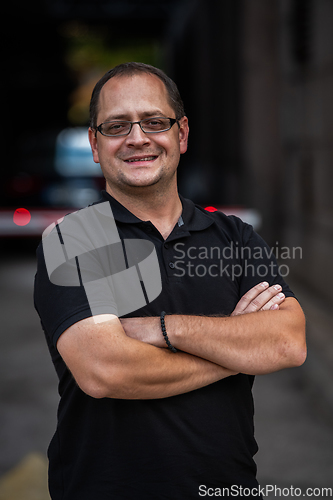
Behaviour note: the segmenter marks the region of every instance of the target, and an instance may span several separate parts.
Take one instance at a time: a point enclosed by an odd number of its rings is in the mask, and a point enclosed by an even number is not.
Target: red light
[[[13,220],[15,224],[19,226],[23,226],[27,225],[30,221],[31,219],[31,215],[29,211],[27,209],[23,208],[20,208],[16,209],[13,216]]]
[[[212,206],[209,206],[205,207],[205,210],[210,212],[214,212],[218,210],[218,209]]]

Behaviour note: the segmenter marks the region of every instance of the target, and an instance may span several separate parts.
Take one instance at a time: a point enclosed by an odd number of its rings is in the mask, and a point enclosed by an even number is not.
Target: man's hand
[[[234,316],[258,311],[277,310],[279,309],[279,305],[285,300],[285,295],[281,291],[282,287],[279,285],[274,285],[270,287],[267,282],[262,282],[251,289],[240,299],[231,315]]]

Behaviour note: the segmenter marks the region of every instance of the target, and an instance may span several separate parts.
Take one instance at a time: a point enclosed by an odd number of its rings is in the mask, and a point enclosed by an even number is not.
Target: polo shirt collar
[[[184,225],[188,231],[198,231],[203,230],[207,228],[214,223],[213,217],[203,209],[197,205],[194,204],[191,200],[184,198],[181,195],[180,197],[183,207],[182,217],[184,222]]]
[[[119,222],[127,223],[131,224],[136,223],[140,223],[143,221],[137,217],[122,205],[108,193],[103,189],[101,193],[102,195],[102,201],[109,201],[110,203],[114,219]]]
[[[180,197],[183,207],[181,218],[182,224],[177,226],[176,233],[187,233],[191,231],[200,231],[205,229],[214,223],[213,217],[202,208],[194,204],[191,200],[184,198],[180,194]],[[119,222],[132,224],[138,223],[142,223],[142,220],[137,217],[122,205],[108,193],[104,190],[102,190],[102,201],[109,201],[111,206],[114,218]]]

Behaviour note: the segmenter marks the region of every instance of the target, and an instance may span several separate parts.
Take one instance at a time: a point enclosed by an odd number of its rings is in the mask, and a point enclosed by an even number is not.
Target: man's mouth
[[[144,162],[153,161],[159,156],[155,155],[151,155],[153,156],[139,157],[134,157],[127,159],[123,160],[128,163],[140,162]]]

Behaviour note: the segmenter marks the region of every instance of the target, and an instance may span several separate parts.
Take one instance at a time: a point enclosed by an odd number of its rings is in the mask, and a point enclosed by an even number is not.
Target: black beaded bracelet
[[[166,331],[165,322],[165,311],[162,311],[160,316],[161,326],[162,332],[167,345],[170,350],[175,353],[177,352],[177,350],[170,342]]]

